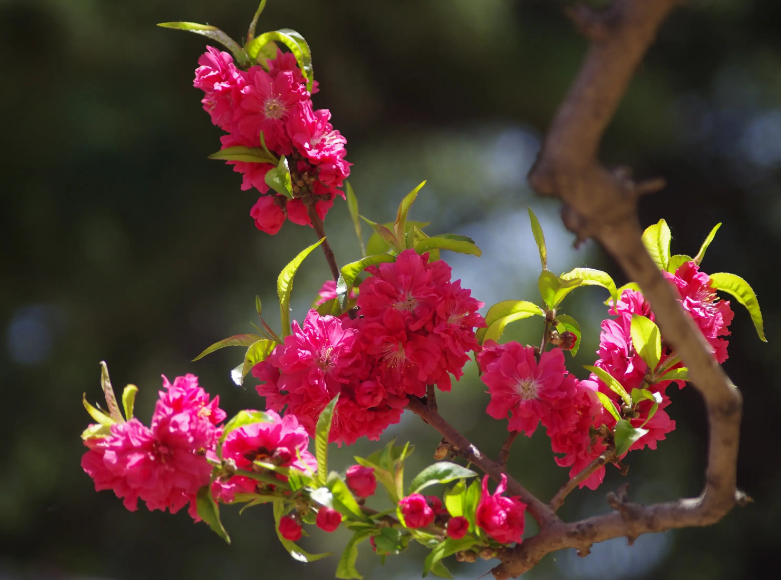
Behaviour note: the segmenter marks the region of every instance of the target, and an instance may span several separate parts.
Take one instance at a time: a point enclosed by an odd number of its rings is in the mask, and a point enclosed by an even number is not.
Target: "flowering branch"
[[[592,463],[567,482],[556,494],[552,499],[549,505],[553,511],[557,511],[563,504],[565,499],[579,484],[587,479],[598,469],[606,464],[616,460],[615,449],[608,449],[594,460]]]
[[[335,282],[339,280],[340,271],[329,243],[326,235],[323,223],[316,211],[314,200],[307,203],[307,211],[318,239],[323,239],[321,246]]]
[[[741,396],[719,365],[692,320],[685,315],[674,293],[643,245],[636,209],[638,197],[649,190],[647,186],[640,187],[625,176],[613,173],[597,162],[597,151],[603,133],[614,113],[633,74],[663,21],[678,0],[617,0],[600,14],[590,13],[588,26],[581,25],[592,43],[582,68],[550,127],[538,159],[529,176],[530,185],[542,195],[559,197],[563,203],[562,217],[567,228],[577,235],[577,243],[592,236],[614,257],[651,303],[660,328],[689,369],[689,376],[705,399],[710,424],[710,445],[705,487],[700,497],[644,506],[611,496],[614,512],[571,524],[556,522],[542,528],[539,534],[503,554],[503,563],[493,570],[494,578],[501,580],[517,576],[530,569],[548,552],[569,547],[587,552],[591,544],[624,535],[632,540],[642,533],[662,531],[673,528],[708,525],[719,521],[736,503],[736,469],[741,411]]]

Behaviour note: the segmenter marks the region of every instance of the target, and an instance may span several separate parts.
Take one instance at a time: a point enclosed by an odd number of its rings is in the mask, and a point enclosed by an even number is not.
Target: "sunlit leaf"
[[[317,420],[315,436],[315,444],[318,474],[317,472],[317,481],[320,486],[326,485],[328,471],[328,449],[329,437],[335,408],[339,398],[338,393],[328,404],[323,410]]]
[[[327,478],[327,486],[332,495],[332,507],[344,515],[351,518],[362,520],[366,519],[352,492],[346,484],[336,472],[331,472]]]
[[[466,536],[458,540],[454,540],[449,537],[435,547],[425,560],[424,564],[423,575],[425,577],[432,571],[432,567],[441,560],[458,552],[471,548],[477,542],[472,536]]]
[[[446,489],[444,496],[444,503],[449,513],[453,517],[464,516],[464,504],[466,488],[466,482],[462,479],[457,482],[452,488]]]
[[[423,253],[434,249],[454,251],[460,253],[474,255],[478,257],[482,255],[481,251],[469,237],[452,234],[441,234],[420,240],[415,243],[415,250],[419,253]]]
[[[290,299],[295,275],[298,269],[309,254],[323,242],[325,238],[321,239],[301,252],[283,269],[278,278],[277,287],[280,304],[281,319],[282,325],[282,336],[285,337],[291,335],[290,318]]]
[[[554,295],[552,303],[552,308],[558,308],[558,307],[566,296],[573,290],[581,286],[583,282],[580,278],[564,279],[559,278],[559,286]]]
[[[432,485],[448,483],[457,479],[464,479],[478,476],[477,473],[454,463],[443,461],[429,466],[420,472],[411,482],[408,495],[418,493],[423,489]]]
[[[112,425],[118,423],[114,419],[104,412],[98,409],[89,403],[86,398],[86,394],[83,394],[83,405],[91,417],[99,424],[106,427],[110,427]]]
[[[687,255],[674,255],[670,257],[667,268],[667,271],[674,274],[678,268],[685,263],[693,260],[694,259]]]
[[[606,371],[600,368],[593,366],[584,365],[584,368],[595,374],[614,392],[620,396],[626,405],[631,405],[631,398],[619,381],[616,379]]]
[[[265,183],[274,191],[290,199],[293,199],[292,186],[292,181],[286,157],[281,156],[276,168],[269,170],[265,175]]]
[[[759,304],[756,295],[750,285],[743,279],[736,275],[728,273],[718,273],[709,275],[714,288],[732,295],[740,303],[747,309],[750,315],[759,336],[763,342],[767,342],[764,334],[763,325],[763,320]]]
[[[483,336],[483,344],[485,341],[492,340],[498,342],[502,335],[507,325],[515,321],[525,319],[539,314],[538,312],[526,311],[520,311],[503,317],[492,323],[490,327],[487,328],[485,333]]]
[[[419,192],[426,183],[425,180],[408,194],[404,198],[401,202],[397,211],[397,215],[394,224],[394,231],[396,238],[400,243],[402,249],[406,249],[404,242],[406,231],[406,222],[410,207],[414,202]]]
[[[271,417],[263,411],[249,410],[242,410],[235,416],[228,421],[224,428],[221,436],[220,437],[220,443],[224,442],[228,435],[228,434],[237,429],[249,425],[259,423],[273,422]]]
[[[537,305],[527,301],[506,300],[498,303],[492,306],[488,311],[485,317],[486,328],[478,329],[476,335],[477,339],[480,344],[484,343],[484,338],[489,328],[497,321],[511,314],[522,312],[527,312],[531,315],[537,315],[544,316],[544,311]]]
[[[199,360],[209,354],[223,348],[233,346],[244,346],[248,347],[263,338],[262,336],[255,334],[239,334],[227,338],[217,342],[212,345],[199,354],[192,362]]]
[[[556,293],[561,285],[560,279],[553,273],[547,270],[543,270],[540,275],[538,282],[538,286],[543,300],[550,309],[554,308]]]
[[[358,201],[353,189],[349,181],[345,181],[346,199],[348,208],[360,246],[362,257],[366,257],[367,254],[362,235],[361,226],[361,221],[359,215],[359,210]]]
[[[671,237],[671,233],[669,227],[663,218],[658,223],[648,227],[644,232],[642,236],[642,241],[653,260],[661,270],[666,270],[668,266]]]
[[[277,165],[277,159],[269,156],[267,152],[262,148],[258,147],[232,146],[220,150],[208,156],[209,159],[228,161],[235,161],[253,163],[264,163],[272,165]]]
[[[543,232],[540,224],[532,209],[527,207],[531,223],[532,230],[536,245],[537,245],[540,257],[542,269],[547,270],[547,250]]]
[[[700,265],[704,257],[705,253],[709,246],[712,242],[717,232],[722,224],[718,223],[710,232],[703,243],[699,251],[693,260],[698,265]]]
[[[358,275],[368,267],[382,263],[396,262],[396,257],[386,254],[380,254],[366,257],[360,260],[346,265],[341,268],[341,274],[337,284],[337,298],[340,302],[340,305],[343,307]]]
[[[580,279],[582,285],[600,286],[606,289],[610,292],[611,297],[615,300],[619,298],[615,284],[613,280],[607,273],[600,270],[585,268],[576,268],[559,276],[563,280]]]
[[[245,48],[250,60],[255,62],[262,48],[268,43],[273,41],[278,42],[286,46],[293,54],[296,58],[297,62],[302,74],[307,82],[307,89],[311,92],[314,78],[311,53],[309,46],[303,37],[297,31],[290,29],[282,29],[277,31],[267,32],[253,39],[247,44]]]
[[[613,417],[616,421],[620,421],[620,416],[612,399],[606,394],[596,390],[596,394],[600,400],[603,406]]]
[[[209,484],[199,489],[196,496],[196,505],[198,516],[216,533],[229,544],[231,543],[230,539],[220,520],[218,504],[213,500]]]
[[[661,358],[661,334],[656,324],[647,317],[634,314],[631,321],[631,336],[633,345],[635,350],[652,372],[657,366]]]
[[[623,420],[619,420],[616,425],[614,432],[614,438],[616,455],[620,457],[624,455],[634,443],[648,433],[647,429],[633,427],[629,421]]]
[[[183,30],[204,36],[222,44],[230,50],[238,63],[242,66],[247,66],[250,61],[244,49],[224,32],[218,28],[213,26],[189,22],[168,22],[166,23],[159,23],[158,26],[165,28]]]
[[[242,368],[242,377],[245,377],[251,371],[253,367],[266,359],[273,351],[277,345],[275,341],[267,339],[262,339],[255,342],[250,346],[245,354],[244,362]]]
[[[688,381],[688,368],[684,367],[673,369],[663,375],[659,380],[664,381],[670,381],[681,380]]]
[[[126,421],[130,421],[133,417],[134,409],[134,404],[138,389],[135,385],[127,385],[123,391],[122,402]]]

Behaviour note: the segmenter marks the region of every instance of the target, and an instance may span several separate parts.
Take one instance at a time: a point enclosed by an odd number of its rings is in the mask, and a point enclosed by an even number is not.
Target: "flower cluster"
[[[198,521],[194,498],[201,487],[208,485],[211,469],[205,455],[214,449],[223,429],[219,425],[225,418],[225,413],[218,407],[219,397],[210,400],[208,395],[198,384],[195,376],[189,374],[175,379],[173,384],[164,378],[165,391],[161,391],[149,429],[136,419],[112,424],[109,435],[87,438],[84,443],[89,449],[82,458],[82,468],[94,480],[96,491],[112,489],[129,511],[136,511],[138,499],[144,500],[148,509],[176,512],[189,503],[189,514]]]
[[[279,51],[276,58],[267,60],[265,66],[255,65],[245,71],[236,66],[230,54],[208,47],[195,72],[194,86],[204,91],[203,107],[210,115],[213,123],[228,133],[221,138],[223,149],[234,147],[260,148],[264,144],[274,154],[287,157],[293,181],[293,199],[274,193],[260,197],[250,213],[258,229],[271,234],[277,233],[286,219],[300,225],[312,225],[306,205],[313,204],[318,216],[323,220],[336,195],[345,196],[339,189],[350,172],[350,164],[344,159],[346,140],[330,123],[330,111],[313,109],[311,94],[317,91],[315,82],[310,93],[293,54]],[[274,168],[273,164],[233,160],[227,162],[243,175],[242,191],[255,188],[265,195],[270,191],[265,175]]]
[[[451,268],[443,261],[428,262],[428,255],[407,250],[399,254],[395,262],[368,268],[369,277],[361,284],[357,300],[358,314],[356,318],[323,316],[311,309],[302,326],[294,322],[293,332],[267,359],[253,368],[252,373],[263,382],[256,389],[266,400],[267,408],[295,415],[311,435],[322,410],[336,395],[340,395],[331,431],[331,441],[350,444],[363,435],[376,440],[387,426],[398,422],[409,396],[425,396],[427,385],[437,385],[441,390],[450,391],[452,373],[458,380],[469,357],[468,353],[479,349],[474,330],[485,325],[477,311],[483,304],[471,297],[470,291],[461,288],[460,281],[451,282]]]

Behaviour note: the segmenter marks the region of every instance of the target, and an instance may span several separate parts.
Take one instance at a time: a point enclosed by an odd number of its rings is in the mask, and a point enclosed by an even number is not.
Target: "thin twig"
[[[593,474],[593,472],[608,463],[612,462],[615,458],[615,451],[612,449],[608,449],[574,477],[569,480],[555,495],[552,499],[549,505],[553,511],[557,511],[563,504],[566,497],[572,491],[582,482]]]
[[[517,431],[511,431],[506,439],[503,444],[498,457],[497,462],[501,467],[505,468],[509,459],[511,446],[520,433]]]
[[[504,473],[507,477],[507,488],[510,495],[518,496],[528,507],[529,512],[542,528],[559,520],[554,512],[544,503],[527,490],[511,476],[505,473],[504,468],[486,456],[435,411],[431,411],[420,399],[411,397],[406,408],[418,415],[427,423],[433,427],[471,463],[476,465],[498,483]]]
[[[325,257],[335,281],[339,281],[340,271],[329,243],[326,236],[323,223],[316,211],[314,200],[305,204],[314,229],[319,239],[324,239],[323,243],[321,244]]]

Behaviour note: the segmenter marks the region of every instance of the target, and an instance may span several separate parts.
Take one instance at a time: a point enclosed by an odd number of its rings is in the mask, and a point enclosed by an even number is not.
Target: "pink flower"
[[[125,507],[131,511],[136,511],[138,499],[142,499],[150,510],[168,510],[174,513],[189,503],[191,516],[198,521],[194,500],[197,491],[209,482],[211,467],[205,458],[206,454],[214,450],[222,429],[216,424],[225,419],[225,414],[218,406],[218,398],[210,400],[209,395],[197,385],[196,377],[189,375],[175,379],[173,385],[164,378],[164,387],[156,406],[151,429],[146,427],[136,419],[112,425],[110,436],[85,440],[85,444],[90,450],[82,457],[82,467],[95,480],[96,490],[112,489],[118,497],[123,498]]]
[[[241,190],[246,191],[255,188],[262,193],[266,193],[271,190],[265,181],[265,177],[268,171],[274,167],[270,164],[266,163],[260,163],[236,161],[226,161],[226,165],[232,165],[234,172],[242,173],[242,181]],[[260,143],[259,138],[252,140],[242,138],[240,135],[231,134],[229,135],[223,135],[220,139],[222,145],[220,150],[236,146],[259,147]]]
[[[428,504],[432,509],[436,515],[448,515],[448,511],[444,507],[442,500],[436,496],[424,496]]]
[[[730,307],[730,302],[719,300],[708,275],[699,271],[699,267],[695,262],[691,261],[683,264],[677,269],[674,275],[664,272],[665,276],[676,286],[681,297],[680,302],[684,309],[695,321],[705,337],[711,345],[718,362],[722,363],[728,358],[727,351],[728,341],[717,337],[730,335],[728,328],[732,321],[734,314]]]
[[[312,227],[312,223],[305,204],[300,198],[287,200],[287,212],[289,220],[298,225],[307,226]],[[316,196],[315,209],[316,213],[321,220],[325,219],[328,211],[333,205],[333,197]]]
[[[403,516],[406,527],[411,529],[424,528],[430,525],[435,520],[435,513],[428,504],[425,497],[420,494],[413,494],[402,499],[399,503],[399,507]]]
[[[267,61],[269,68],[269,74],[272,78],[277,76],[281,72],[290,71],[293,75],[293,80],[304,88],[306,84],[306,80],[303,76],[299,68],[295,55],[291,53],[284,53],[278,48],[277,57]],[[318,92],[318,82],[314,80],[311,94]]]
[[[336,283],[334,280],[326,280],[318,293],[319,297],[315,303],[317,307],[333,299],[337,298]],[[351,288],[348,298],[356,299],[356,288]]]
[[[468,531],[469,525],[468,520],[464,517],[459,516],[451,518],[448,522],[446,530],[449,537],[455,540],[458,540],[464,537]]]
[[[317,469],[317,462],[313,455],[308,451],[309,437],[306,431],[299,423],[295,416],[289,415],[281,417],[273,411],[266,411],[272,422],[253,423],[231,431],[226,437],[222,447],[223,459],[233,461],[238,469],[253,471],[256,467],[253,462],[259,461],[285,467],[292,467],[302,471],[312,473]],[[234,494],[254,492],[258,483],[253,479],[239,475],[224,479],[215,480],[212,488],[214,497],[226,503],[234,502]],[[277,474],[278,479],[287,480],[285,476]]]
[[[526,505],[516,497],[506,497],[502,496],[506,488],[506,476],[502,473],[502,478],[493,495],[489,495],[487,486],[489,477],[485,476],[482,483],[482,492],[476,513],[477,525],[484,529],[488,535],[501,544],[521,543],[525,522],[525,513]]]
[[[279,524],[279,531],[284,539],[295,542],[299,540],[302,536],[302,527],[293,516],[288,515],[281,518]]]
[[[559,348],[542,354],[538,364],[532,347],[525,347],[514,341],[501,346],[488,345],[490,350],[487,359],[491,362],[483,368],[482,380],[488,387],[492,397],[486,412],[492,417],[498,419],[510,417],[508,430],[523,431],[530,437],[539,421],[548,415],[551,403],[574,396],[579,381],[573,376],[568,374],[564,365],[564,355]],[[503,350],[502,354],[496,359],[496,350]]]
[[[369,497],[376,492],[377,483],[373,468],[365,467],[358,465],[354,465],[346,470],[346,480],[348,486],[356,496],[363,498]]]
[[[254,219],[256,227],[260,230],[272,235],[276,234],[281,228],[285,220],[285,215],[283,210],[285,203],[284,197],[277,195],[272,196],[261,196],[250,211],[250,216]]]
[[[241,91],[242,96],[240,106],[236,111],[235,118],[237,130],[246,139],[257,139],[262,130],[267,147],[278,154],[285,155],[292,153],[292,144],[287,134],[285,126],[297,102],[308,98],[304,89],[295,81],[291,72],[283,71],[272,77],[260,66],[253,66],[247,72],[247,84]]]
[[[214,124],[227,131],[231,130],[235,110],[238,106],[241,98],[241,90],[246,84],[245,73],[235,67],[233,59],[229,53],[220,51],[212,47],[207,47],[207,52],[200,57],[198,62],[200,66],[195,72],[194,86],[204,91],[205,95],[202,101],[203,107],[210,115]]]
[[[338,528],[342,520],[342,515],[336,510],[326,507],[321,507],[316,516],[316,525],[321,529],[327,532],[333,532]]]

